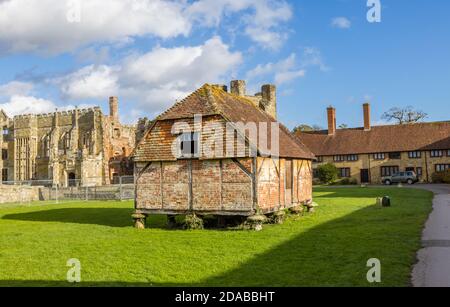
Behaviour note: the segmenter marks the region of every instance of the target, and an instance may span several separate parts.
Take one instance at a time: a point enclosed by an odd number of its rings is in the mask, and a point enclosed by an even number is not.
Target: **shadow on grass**
[[[67,223],[82,224],[97,225],[113,227],[131,227],[133,224],[131,217],[133,209],[123,208],[64,208],[60,209],[55,209],[13,214],[4,215],[2,219],[7,220],[27,221],[36,222],[52,222]]]
[[[40,286],[61,287],[84,286],[105,287],[109,286],[128,287],[169,286],[189,287],[198,286],[224,286],[228,287],[253,286],[370,286],[366,279],[367,268],[366,264],[368,259],[377,258],[383,262],[383,282],[380,286],[408,286],[410,270],[415,258],[415,253],[420,247],[420,232],[431,203],[428,207],[418,203],[411,205],[384,209],[374,206],[367,207],[309,229],[262,253],[255,256],[237,267],[224,273],[209,277],[192,284],[123,282],[88,282],[74,285],[63,281],[0,281],[0,286]],[[64,209],[25,214],[9,215],[8,219],[56,221],[79,223],[92,223],[117,227],[129,227],[129,219],[123,218],[129,215],[131,211],[127,209],[76,209],[72,211]],[[274,233],[279,236],[285,227],[287,235],[294,223],[301,223],[303,219],[296,220],[292,219],[284,225],[268,226],[260,235]],[[345,197],[346,191],[341,191],[331,194],[335,197]],[[364,197],[375,197],[379,194],[375,190],[373,195],[364,194]],[[315,215],[313,215],[303,222],[311,222]],[[111,222],[105,222],[107,216]]]

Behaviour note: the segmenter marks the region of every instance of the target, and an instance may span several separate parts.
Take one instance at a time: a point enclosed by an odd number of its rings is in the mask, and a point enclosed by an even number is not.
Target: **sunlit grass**
[[[131,215],[133,208],[132,202],[99,202],[37,205],[33,204],[0,206],[0,285],[28,286],[32,285],[71,286],[66,282],[67,260],[75,257],[81,261],[82,285],[106,286],[111,285],[163,286],[167,285],[200,286],[210,285],[227,286],[369,286],[366,279],[366,261],[371,258],[379,258],[382,263],[382,286],[408,286],[411,267],[415,261],[415,252],[420,248],[420,234],[431,207],[432,194],[426,191],[406,189],[318,188],[315,192],[315,200],[320,206],[314,214],[301,217],[290,217],[284,225],[266,225],[263,232],[210,230],[195,231],[173,230],[166,229],[166,217],[154,216],[149,219],[149,229],[139,231],[132,227]],[[385,209],[374,206],[376,196],[391,195],[394,207]]]

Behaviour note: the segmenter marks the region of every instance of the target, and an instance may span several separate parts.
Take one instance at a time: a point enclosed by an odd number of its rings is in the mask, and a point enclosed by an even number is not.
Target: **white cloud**
[[[32,52],[57,53],[71,51],[88,44],[100,42],[117,43],[130,41],[135,37],[151,35],[162,38],[170,38],[182,35],[186,35],[190,32],[191,24],[183,14],[185,5],[184,1],[140,0],[81,0],[80,22],[69,22],[68,15],[73,7],[69,5],[76,1],[46,0],[12,0],[0,2],[0,49],[4,52]]]
[[[321,53],[320,50],[314,47],[304,47],[303,52],[300,60],[302,67],[306,68],[309,67],[317,67],[322,71],[327,71],[331,69],[326,65],[324,61]]]
[[[275,81],[277,84],[281,84],[289,82],[296,79],[300,77],[304,77],[306,73],[306,71],[304,70],[295,70],[297,71],[293,71],[279,72],[275,77]]]
[[[34,114],[43,113],[54,112],[57,106],[51,101],[34,97],[35,96],[31,96],[13,95],[8,102],[0,103],[0,109],[4,110],[8,116],[13,116],[21,114]]]
[[[213,37],[202,45],[189,47],[164,48],[158,47],[147,53],[130,55],[115,66],[87,66],[66,76],[51,80],[55,84],[59,85],[64,96],[69,99],[79,99],[102,98],[114,95],[120,96],[122,101],[129,100],[136,102],[136,108],[140,109],[132,111],[137,114],[141,110],[154,114],[163,110],[177,99],[183,98],[192,91],[205,83],[220,83],[223,77],[230,74],[242,61],[242,55],[238,52],[231,52],[226,44],[218,37]]]
[[[259,65],[252,70],[247,73],[247,78],[251,80],[254,79],[258,79],[262,77],[266,77],[269,75],[273,75],[274,80],[276,84],[280,85],[294,80],[301,77],[304,77],[306,73],[305,69],[299,67],[296,58],[296,54],[291,54],[289,57],[276,63],[270,63],[263,65]]]
[[[72,99],[103,98],[114,95],[118,91],[117,78],[118,80],[117,68],[104,65],[97,66],[89,65],[75,72],[61,78],[52,80],[52,82],[61,85],[60,89],[64,97]]]
[[[8,83],[0,85],[0,110],[3,110],[9,116],[13,116],[23,114],[34,114],[54,112],[56,109],[61,110],[66,110],[75,109],[74,105],[57,106],[53,101],[37,97],[34,96],[35,88],[35,84],[28,82],[12,81]],[[78,108],[89,108],[94,106],[87,104],[80,104]]]
[[[197,21],[206,26],[219,26],[225,17],[233,13],[244,12],[244,16],[240,20],[244,27],[244,33],[257,43],[264,47],[277,50],[288,36],[283,31],[279,29],[280,25],[290,20],[293,14],[291,6],[286,1],[280,0],[248,0],[244,1],[240,0],[199,0],[186,9],[187,14],[190,19]]]
[[[351,26],[351,22],[348,18],[344,17],[337,17],[332,19],[331,24],[333,27],[343,29],[349,29]]]
[[[32,90],[34,86],[30,83],[28,82],[12,81],[6,84],[0,85],[0,97],[10,97],[14,95],[28,95]]]
[[[151,36],[165,39],[189,35],[193,26],[208,27],[219,27],[231,14],[235,18],[229,23],[244,28],[241,32],[263,47],[274,49],[279,48],[287,36],[281,26],[292,18],[292,8],[283,0],[199,0],[194,2],[182,0],[77,0],[68,1],[53,0],[10,0],[0,2],[0,52],[14,53],[21,52],[35,52],[47,54],[57,54],[76,50],[94,44],[110,44],[118,46],[132,42],[135,38]],[[71,13],[74,8],[71,3],[80,2],[80,22],[70,22]]]

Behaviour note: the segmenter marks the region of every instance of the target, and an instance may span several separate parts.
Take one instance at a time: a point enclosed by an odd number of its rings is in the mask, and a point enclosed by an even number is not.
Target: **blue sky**
[[[390,108],[410,105],[429,113],[428,121],[449,120],[450,85],[450,2],[443,0],[382,0],[381,23],[368,23],[366,16],[368,9],[365,0],[310,0],[288,1],[264,0],[209,0],[187,1],[135,0],[70,0],[0,0],[0,60],[0,107],[12,114],[24,112],[47,112],[53,109],[100,105],[106,113],[108,96],[116,95],[120,97],[122,119],[130,123],[142,116],[153,117],[203,83],[227,83],[232,79],[247,79],[250,93],[264,83],[275,83],[278,87],[278,108],[280,120],[290,127],[302,123],[326,126],[325,108],[331,104],[337,108],[338,123],[356,127],[362,125],[362,103],[368,100],[372,103],[373,122],[381,124],[381,114]]]

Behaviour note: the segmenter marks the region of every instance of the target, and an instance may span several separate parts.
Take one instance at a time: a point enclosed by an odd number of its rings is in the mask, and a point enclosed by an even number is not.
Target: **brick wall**
[[[154,211],[169,212],[174,211],[181,214],[191,210],[203,212],[215,212],[219,211],[228,212],[247,212],[253,210],[252,191],[252,180],[234,161],[227,159],[223,160],[183,160],[171,162],[154,162],[137,178],[137,187],[136,208]],[[239,162],[251,171],[251,159],[243,159]]]

